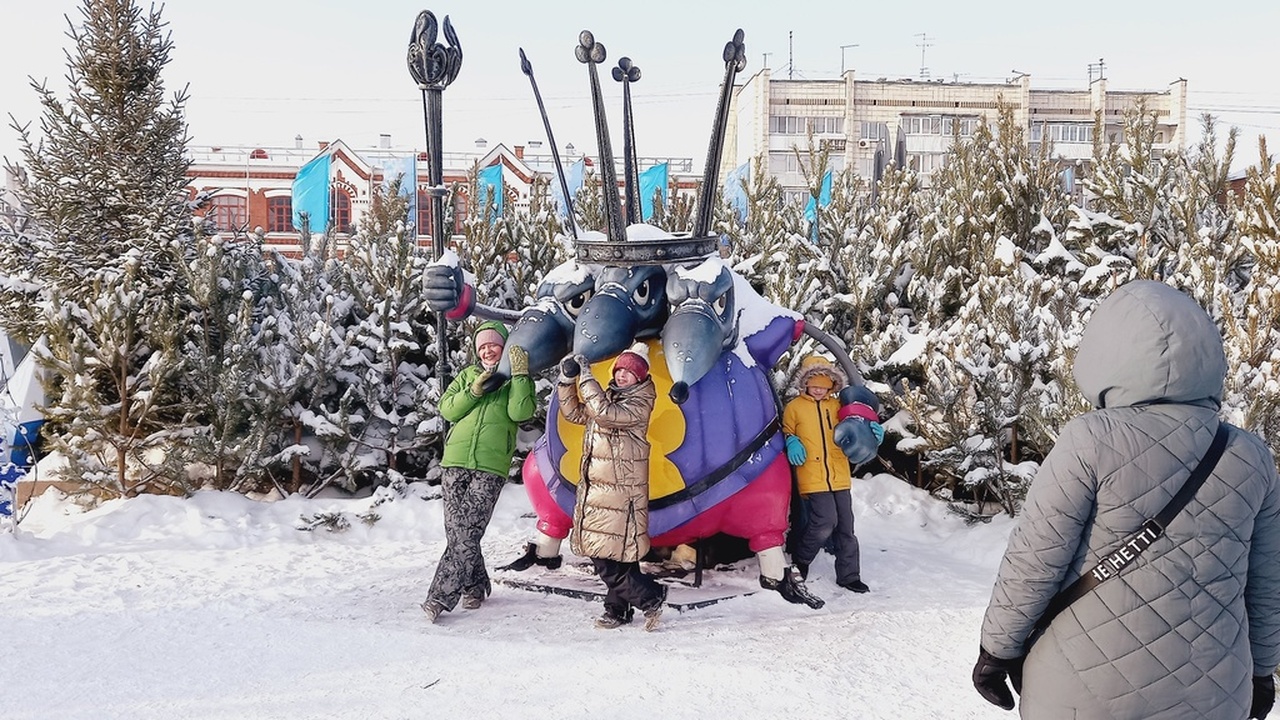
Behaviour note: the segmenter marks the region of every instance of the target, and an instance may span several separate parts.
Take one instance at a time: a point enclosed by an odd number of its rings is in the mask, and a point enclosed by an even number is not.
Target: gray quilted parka
[[[1231,426],[1228,445],[1214,472],[1160,538],[1117,576],[1107,580],[1062,612],[1033,646],[1025,661],[1020,710],[1022,718],[1244,720],[1251,704],[1251,676],[1271,674],[1280,662],[1280,490],[1272,454],[1256,436]],[[1202,309],[1183,293],[1155,281],[1134,281],[1119,288],[1097,308],[1084,333],[1074,365],[1075,380],[1096,409],[1067,423],[1033,482],[1017,526],[1011,534],[982,627],[981,645],[998,658],[1019,658],[1035,624],[1054,595],[1117,548],[1176,494],[1209,446],[1216,431],[1226,366],[1220,333]]]

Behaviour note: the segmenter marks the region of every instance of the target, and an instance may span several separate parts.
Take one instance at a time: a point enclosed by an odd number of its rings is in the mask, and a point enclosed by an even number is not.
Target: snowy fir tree
[[[505,204],[505,212],[499,213],[496,199],[493,192],[481,193],[478,183],[478,168],[473,168],[469,175],[469,198],[484,198],[483,207],[476,202],[462,225],[466,241],[459,251],[464,267],[474,274],[476,295],[492,306],[513,309],[519,305],[522,293],[518,290],[507,269],[511,260],[509,256],[514,247],[507,215],[514,213],[514,203],[507,197]]]
[[[171,487],[183,473],[179,448],[183,419],[181,335],[186,314],[181,263],[191,236],[190,212],[185,201],[185,92],[166,99],[161,73],[169,61],[172,45],[157,9],[145,14],[130,0],[87,0],[81,9],[83,24],[68,31],[74,47],[68,54],[69,99],[62,100],[44,84],[34,85],[42,106],[42,140],[33,140],[26,125],[19,132],[26,174],[17,191],[29,210],[35,236],[29,276],[44,285],[40,299],[49,351],[49,419],[53,448],[64,451],[74,473],[110,496]]]
[[[538,177],[531,188],[528,211],[513,213],[510,222],[514,255],[508,254],[507,268],[516,289],[518,306],[523,307],[532,303],[543,278],[553,269],[573,257],[574,248],[566,236],[567,232],[549,192],[549,181]]]
[[[0,194],[0,325],[10,337],[29,346],[44,334],[44,321],[40,303],[43,286],[36,273],[36,256],[43,242],[30,221],[28,208],[15,198],[13,205]],[[22,168],[10,165],[6,168],[16,177],[22,177]]]
[[[1234,294],[1226,293],[1223,304],[1231,309],[1223,325],[1228,362],[1226,416],[1233,422],[1262,436],[1276,455],[1280,456],[1280,359],[1280,166],[1268,155],[1265,137],[1259,143],[1259,163],[1247,169],[1244,191],[1234,208],[1235,227],[1238,231],[1240,243],[1255,261],[1245,286]]]
[[[575,192],[573,206],[579,229],[588,231],[607,232],[607,224],[605,219],[601,189],[602,184],[592,164],[588,163],[584,169],[583,183],[579,189]]]
[[[388,190],[374,189],[373,209],[351,240],[343,259],[347,289],[352,299],[351,316],[344,339],[346,349],[340,365],[354,411],[344,416],[347,451],[339,461],[344,470],[340,483],[349,489],[370,483],[366,475],[389,471],[423,477],[433,455],[427,449],[437,438],[434,433],[419,433],[436,416],[428,382],[434,357],[426,352],[436,332],[422,294],[424,269],[429,261],[426,250],[418,244],[414,228],[406,223],[408,204],[395,182]]]
[[[351,303],[343,291],[341,264],[327,253],[328,243],[303,232],[303,256],[295,260],[269,248],[265,252],[272,289],[264,294],[256,331],[257,373],[255,381],[253,415],[256,421],[248,433],[242,474],[247,482],[256,480],[255,491],[275,486],[283,494],[305,490],[313,493],[336,477],[333,445],[346,438],[341,429],[328,420],[329,411],[340,403],[339,367],[345,356],[345,322]]]
[[[394,188],[376,192],[371,209],[351,238],[303,232],[301,257],[289,257],[263,244],[261,233],[227,238],[193,225],[186,193],[184,94],[166,100],[160,78],[171,47],[157,13],[142,13],[126,0],[87,0],[69,59],[71,96],[65,101],[36,84],[44,110],[38,141],[24,125],[19,213],[0,213],[0,326],[20,340],[48,339],[48,437],[78,477],[107,496],[218,489],[316,494],[328,486],[354,491],[402,479],[435,476],[445,424],[438,414],[437,319],[421,299],[422,272],[431,257],[405,219],[404,200]],[[1105,137],[1096,118],[1093,163],[1079,166],[1082,200],[1066,193],[1051,143],[1028,143],[1009,106],[969,137],[955,136],[942,166],[924,183],[912,169],[890,165],[874,187],[851,171],[834,172],[829,202],[814,202],[814,222],[754,157],[743,219],[718,192],[711,231],[729,242],[731,265],[769,301],[800,313],[844,344],[881,402],[889,436],[882,451],[883,466],[974,516],[1017,512],[1028,484],[1065,422],[1088,409],[1070,374],[1075,349],[1094,306],[1114,288],[1137,277],[1168,282],[1197,299],[1222,326],[1230,369],[1223,415],[1280,448],[1280,235],[1280,171],[1261,142],[1258,161],[1235,192],[1228,180],[1236,134],[1227,133],[1223,152],[1212,118],[1204,118],[1204,139],[1190,151],[1164,152],[1153,119],[1141,105],[1127,112],[1121,137]],[[525,208],[509,194],[499,216],[492,198],[453,225],[460,204],[445,202],[445,226],[461,231],[457,252],[481,302],[517,311],[532,303],[543,277],[575,252],[543,179],[537,179]],[[605,231],[600,178],[590,170],[574,201],[578,229]],[[673,186],[669,203],[658,203],[651,223],[672,232],[689,231],[697,201]],[[816,201],[831,159],[812,141],[796,153]],[[447,359],[454,369],[471,360],[470,321],[450,326]],[[776,388],[783,391],[803,355],[821,350],[805,337],[772,371]],[[451,194],[480,198],[475,172]],[[542,409],[551,384],[539,377]]]
[[[683,195],[678,192],[678,185],[674,178],[668,182],[667,195],[669,199],[667,203],[662,202],[659,192],[655,190],[653,201],[653,215],[645,222],[673,233],[686,233],[692,231],[697,203],[702,189],[700,185],[698,196]]]
[[[190,434],[185,442],[191,462],[210,469],[209,476],[201,481],[220,491],[239,487],[239,471],[248,447],[246,443],[253,425],[263,421],[256,413],[258,365],[260,333],[255,332],[264,292],[275,289],[268,276],[261,233],[229,239],[203,231],[198,225],[194,243],[184,267],[185,284],[190,293],[190,312],[183,350],[186,366],[182,379],[186,396],[192,399],[186,418]]]

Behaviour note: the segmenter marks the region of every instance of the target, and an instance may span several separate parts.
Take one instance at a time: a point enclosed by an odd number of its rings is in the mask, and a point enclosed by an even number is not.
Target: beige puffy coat
[[[561,382],[557,388],[561,412],[568,421],[585,426],[583,454],[573,516],[572,551],[580,556],[629,562],[640,561],[651,547],[648,532],[648,463],[650,447],[646,434],[657,394],[651,377],[624,390],[611,385],[605,390],[589,372],[582,372],[577,382]]]

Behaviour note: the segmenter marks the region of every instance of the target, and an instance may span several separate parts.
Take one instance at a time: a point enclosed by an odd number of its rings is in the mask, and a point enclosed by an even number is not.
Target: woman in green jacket
[[[519,423],[531,419],[535,409],[535,390],[528,372],[528,353],[514,344],[508,352],[511,369],[511,380],[486,392],[485,383],[493,374],[503,353],[508,330],[498,321],[487,321],[476,329],[473,340],[478,362],[463,369],[443,393],[439,407],[441,416],[452,425],[445,439],[442,485],[446,544],[427,597],[421,606],[433,624],[444,611],[451,611],[461,599],[464,609],[478,609],[491,588],[480,544],[509,472]]]

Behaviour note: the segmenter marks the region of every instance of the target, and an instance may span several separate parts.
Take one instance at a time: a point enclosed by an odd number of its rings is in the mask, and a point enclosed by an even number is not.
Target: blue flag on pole
[[[641,206],[641,222],[646,222],[654,215],[654,195],[660,193],[661,203],[665,207],[667,201],[668,187],[668,163],[661,163],[646,170],[639,175],[639,187]]]
[[[823,177],[818,199],[818,206],[825,207],[830,204],[832,188],[832,171],[829,169]],[[816,211],[814,199],[811,194],[804,210],[804,216],[807,221],[813,223],[816,218]]]
[[[477,177],[478,194],[476,208],[481,209],[485,208],[490,201],[490,195],[492,191],[494,213],[493,217],[502,217],[504,208],[503,167],[501,163],[481,169]]]
[[[571,201],[584,183],[585,161],[581,159],[571,165],[566,174],[566,181]],[[552,188],[552,194],[557,206],[560,217],[566,217],[568,204],[565,200],[559,182],[554,182]]]
[[[749,179],[749,163],[743,163],[728,174],[725,183],[724,196],[726,200],[736,212],[740,223],[745,223],[748,210],[748,200],[745,187]]]
[[[328,228],[330,213],[330,181],[331,155],[326,153],[309,162],[298,171],[292,184],[292,221],[295,229],[302,230],[302,214],[307,213],[310,231],[314,234],[324,234]]]
[[[429,234],[430,228],[416,228],[418,221],[418,196],[416,184],[417,176],[417,158],[415,153],[407,156],[387,158],[384,162],[384,185],[388,190],[395,181],[400,178],[399,194],[407,199],[406,216],[405,220],[407,225],[415,225],[417,235]]]

